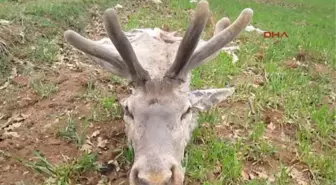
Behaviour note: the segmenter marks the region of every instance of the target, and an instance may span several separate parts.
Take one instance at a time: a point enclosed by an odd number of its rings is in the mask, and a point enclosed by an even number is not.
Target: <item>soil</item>
[[[65,162],[65,158],[70,159],[77,158],[84,153],[75,144],[64,139],[57,134],[60,129],[65,127],[67,123],[67,116],[71,115],[78,128],[78,133],[82,130],[85,118],[92,114],[96,101],[83,97],[88,90],[88,84],[92,83],[95,90],[99,93],[110,95],[117,91],[117,98],[123,97],[128,93],[127,88],[122,84],[117,84],[112,82],[108,73],[100,68],[94,67],[89,64],[81,63],[89,60],[79,52],[64,44],[61,44],[61,55],[58,62],[53,66],[41,67],[27,75],[21,72],[17,74],[16,68],[24,68],[23,62],[18,58],[15,58],[21,66],[12,66],[15,72],[11,76],[6,86],[3,86],[0,92],[0,185],[10,185],[22,181],[26,184],[42,184],[45,179],[40,173],[36,173],[22,164],[18,159],[22,159],[30,161],[35,161],[33,151],[38,151],[45,156],[48,161],[55,165]],[[126,137],[124,131],[124,122],[118,118],[106,117],[101,117],[97,120],[89,120],[89,125],[86,131],[86,136],[90,136],[94,133],[99,133],[99,136],[89,139],[92,143],[91,153],[98,153],[97,159],[98,163],[103,164],[115,158],[126,145]],[[10,47],[9,43],[20,42],[16,33],[19,33],[20,27],[14,25],[10,27],[6,26],[1,26],[1,30],[11,37],[0,37],[3,48],[6,55],[11,55],[5,47]],[[112,184],[116,181],[120,183],[127,180],[128,164],[120,164],[118,172],[114,169],[104,175],[110,180]],[[34,80],[39,80],[44,83],[54,84],[56,88],[55,92],[50,93],[48,97],[41,97],[31,85]],[[102,175],[96,172],[91,172],[77,178],[77,183],[86,184],[97,184]],[[95,21],[88,26],[88,32],[97,35],[98,38],[102,29],[92,30]],[[98,143],[98,137],[106,141],[104,149],[97,147]]]
[[[14,159],[13,156],[26,159],[31,159],[34,157],[32,151],[37,150],[41,152],[53,164],[57,164],[63,161],[64,156],[71,158],[79,156],[80,152],[76,145],[57,136],[57,131],[64,127],[66,123],[64,115],[71,111],[75,118],[75,122],[81,122],[79,118],[84,117],[90,114],[92,110],[92,102],[86,102],[79,98],[87,88],[87,84],[90,77],[92,78],[92,71],[88,70],[80,72],[73,71],[65,68],[60,68],[57,75],[49,74],[44,74],[44,80],[57,84],[57,91],[48,98],[40,98],[29,85],[29,81],[35,77],[30,77],[21,75],[13,79],[11,87],[0,97],[2,104],[0,113],[3,115],[0,121],[1,126],[10,119],[14,119],[19,120],[20,126],[11,130],[9,135],[2,135],[0,142],[0,150],[13,157],[1,156],[0,171],[0,184],[12,184],[21,180],[27,183],[42,183],[42,176],[32,172],[19,162]],[[124,125],[122,120],[108,119],[100,122],[91,122],[89,127],[86,133],[89,137],[95,130],[100,132],[99,136],[107,141],[107,150],[93,149],[99,152],[98,161],[106,163],[117,155],[113,150],[125,148],[125,142]],[[96,178],[85,177],[91,180],[90,184],[98,184],[93,180],[99,180]],[[7,93],[11,93],[12,101],[7,99]],[[96,80],[104,80],[104,76],[97,76]],[[98,177],[100,174],[91,174]],[[95,147],[96,141],[92,141]],[[14,92],[9,89],[16,89]],[[121,169],[120,173],[124,173]],[[84,125],[79,124],[80,127]]]

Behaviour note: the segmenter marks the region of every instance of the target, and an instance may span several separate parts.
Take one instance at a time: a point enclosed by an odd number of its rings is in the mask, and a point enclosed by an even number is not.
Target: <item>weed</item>
[[[285,185],[289,184],[289,176],[287,172],[287,168],[281,164],[280,168],[281,166],[281,168],[280,172],[276,175],[276,184],[279,185]]]
[[[43,38],[41,38],[37,40],[35,45],[37,46],[36,48],[32,48],[31,54],[32,56],[32,60],[36,62],[41,61],[43,61],[47,63],[52,63],[56,60],[56,56],[59,49],[56,44],[55,41],[56,40],[51,40]]]
[[[52,164],[47,160],[45,156],[38,151],[34,151],[37,161],[35,162],[26,161],[21,159],[20,161],[27,167],[31,169],[48,177],[47,182],[53,182],[53,184],[65,185],[69,185],[73,183],[75,179],[85,172],[90,171],[95,171],[99,169],[96,163],[96,156],[92,154],[88,154],[86,153],[76,159],[67,162],[62,164],[56,165]]]
[[[326,106],[322,106],[321,108],[313,110],[312,115],[312,120],[316,125],[316,129],[319,135],[320,135],[325,138],[336,134],[336,126],[334,122],[333,121],[335,118],[336,112],[328,109]]]
[[[128,165],[132,164],[134,155],[134,148],[133,150],[132,146],[128,145],[128,147],[124,148],[122,152],[123,152],[122,155],[121,162],[122,164],[126,164]]]
[[[50,97],[51,94],[56,92],[57,88],[55,84],[48,82],[50,83],[46,83],[44,82],[40,79],[37,79],[30,81],[30,86],[41,98]]]
[[[253,142],[258,142],[261,138],[262,140],[262,138],[264,134],[265,127],[263,122],[259,122],[258,124],[257,122],[253,129],[251,135],[250,133],[250,137]]]
[[[73,116],[68,115],[66,123],[66,126],[59,131],[57,135],[59,137],[61,137],[72,142],[73,143],[78,147],[82,146],[84,144],[86,135],[86,130],[89,122],[85,121],[84,127],[80,133],[79,132],[74,120],[72,117]]]
[[[108,115],[108,117],[112,117],[113,119],[117,119],[121,118],[122,112],[122,110],[119,104],[114,96],[110,97],[103,98],[101,103],[103,108],[104,108],[106,115]]]

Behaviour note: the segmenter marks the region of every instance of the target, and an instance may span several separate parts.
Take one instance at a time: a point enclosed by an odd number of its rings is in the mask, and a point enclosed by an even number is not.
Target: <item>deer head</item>
[[[107,9],[104,14],[104,24],[109,37],[119,54],[114,53],[96,42],[85,38],[73,31],[69,30],[64,33],[66,41],[78,49],[96,58],[96,62],[114,74],[129,80],[133,88],[132,94],[121,101],[124,112],[124,120],[126,124],[126,132],[129,140],[134,150],[134,161],[130,174],[130,184],[157,185],[164,185],[168,184],[179,185],[184,182],[184,172],[181,164],[186,146],[196,125],[196,118],[197,112],[207,110],[217,103],[224,100],[234,92],[234,88],[211,89],[201,90],[183,90],[182,86],[189,86],[188,78],[191,70],[215,55],[222,47],[233,40],[251,21],[253,11],[248,8],[244,9],[236,20],[231,25],[228,18],[224,18],[217,22],[213,38],[199,46],[200,36],[209,17],[209,7],[207,1],[200,1],[197,5],[194,15],[177,49],[174,61],[167,61],[172,63],[160,78],[152,78],[149,72],[141,65],[131,44],[119,25],[116,13],[113,9]]]

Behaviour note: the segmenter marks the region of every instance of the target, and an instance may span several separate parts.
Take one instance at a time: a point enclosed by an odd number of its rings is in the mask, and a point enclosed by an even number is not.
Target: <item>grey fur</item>
[[[171,35],[163,35],[160,39],[154,38],[145,32],[135,30],[127,32],[121,31],[115,12],[111,8],[104,13],[104,21],[110,40],[105,38],[98,41],[89,40],[70,30],[65,32],[65,40],[76,48],[87,54],[97,63],[112,73],[135,83],[132,95],[120,101],[124,111],[124,119],[126,126],[127,137],[135,152],[134,161],[130,174],[130,184],[163,185],[181,185],[184,180],[184,171],[181,164],[185,148],[191,137],[193,131],[196,126],[197,112],[208,110],[234,93],[234,88],[210,89],[190,91],[190,71],[194,68],[209,61],[217,55],[220,49],[235,38],[247,25],[250,21],[253,13],[251,9],[245,9],[236,21],[231,26],[228,18],[224,18],[217,22],[213,37],[208,41],[198,40],[206,22],[209,11],[207,2],[203,0],[198,3],[191,25],[182,40],[171,38]]]

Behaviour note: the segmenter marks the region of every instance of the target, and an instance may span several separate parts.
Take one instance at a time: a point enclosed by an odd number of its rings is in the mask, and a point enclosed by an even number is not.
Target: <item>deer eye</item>
[[[134,119],[134,118],[133,114],[129,111],[129,109],[127,105],[124,110],[124,114],[132,119]]]
[[[186,116],[187,115],[191,112],[191,108],[190,106],[187,110],[187,111],[184,112],[181,116],[181,120],[183,120]]]

